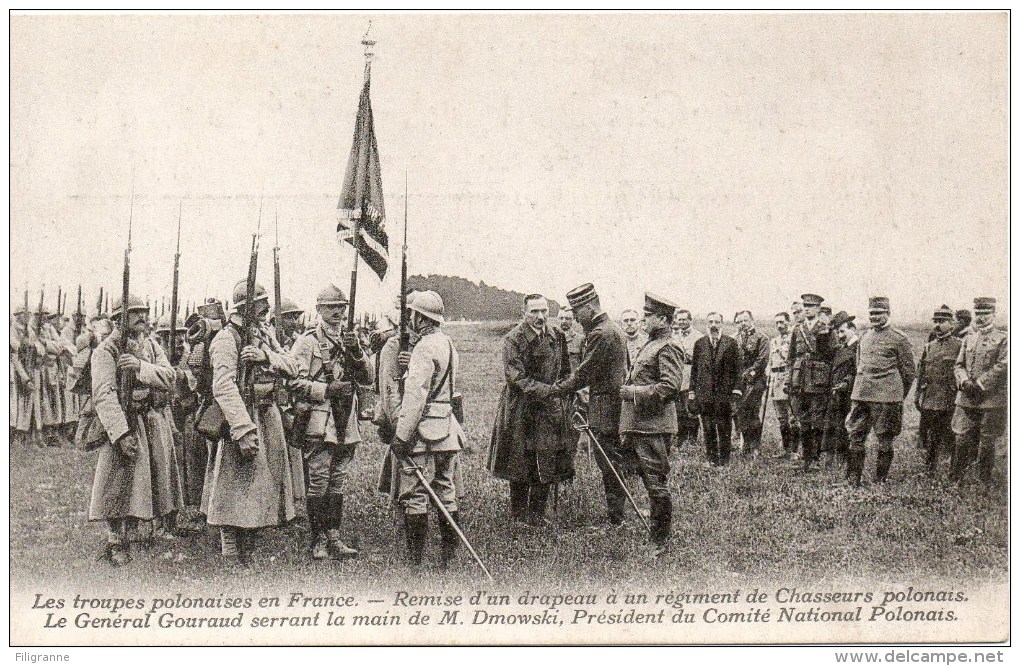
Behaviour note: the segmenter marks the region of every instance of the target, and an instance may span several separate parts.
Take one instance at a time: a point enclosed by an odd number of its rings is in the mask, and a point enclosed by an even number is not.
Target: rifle
[[[130,267],[131,239],[133,216],[133,185],[132,187],[127,244],[125,252],[122,279],[122,309],[120,319],[120,336],[118,342],[120,353],[126,353],[130,339],[129,303],[130,299]],[[128,432],[134,436],[136,430],[136,422],[133,401],[133,396],[136,379],[132,371],[126,370],[120,372],[120,380],[118,386],[119,401],[126,417]]]
[[[74,329],[75,342],[81,333],[84,324],[84,315],[82,305],[82,289],[81,284],[79,284],[77,294],[77,308],[75,316]]]
[[[35,327],[35,331],[37,339],[40,339],[44,307],[45,286],[43,284],[43,288],[41,289],[39,302],[37,311]]]
[[[399,304],[400,309],[398,330],[399,340],[399,353],[407,352],[410,346],[409,337],[409,327],[407,305],[407,282],[408,276],[407,253],[408,211],[407,198],[408,191],[407,184],[407,173],[405,169],[404,231],[403,235],[402,256]],[[399,383],[399,394],[403,397],[405,380],[402,373]]]
[[[56,314],[59,316],[63,315],[62,302],[62,287],[58,286],[58,289],[56,305]]]
[[[252,345],[254,329],[257,324],[256,311],[253,304],[255,298],[257,269],[259,232],[261,223],[262,205],[260,201],[260,206],[257,230],[252,239],[249,267],[246,283],[246,292],[243,322],[241,348]],[[239,373],[239,387],[242,399],[251,418],[256,419],[257,408],[254,384],[255,372],[250,363],[244,363],[241,367]]]
[[[282,345],[284,344],[284,336],[282,330],[282,289],[279,256],[278,217],[278,208],[275,220],[275,244],[273,250],[274,274],[274,306],[275,336],[278,342]]]
[[[182,202],[179,203],[179,214],[177,232],[177,239],[175,255],[170,310],[170,350],[169,359],[172,366],[176,367],[180,359],[179,357],[176,337],[177,333],[178,298],[179,276],[180,248],[181,221],[182,213]]]

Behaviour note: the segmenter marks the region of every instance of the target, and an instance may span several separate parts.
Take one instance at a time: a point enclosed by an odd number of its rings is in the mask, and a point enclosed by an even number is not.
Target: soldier
[[[13,368],[12,377],[14,384],[12,394],[12,418],[11,423],[16,439],[27,445],[35,440],[40,427],[39,405],[35,397],[39,389],[40,375],[36,358],[45,353],[45,349],[37,340],[31,325],[31,313],[22,306],[15,313],[16,321],[11,325],[9,343]]]
[[[234,307],[226,326],[215,335],[209,348],[212,376],[212,396],[223,417],[225,435],[220,436],[211,471],[207,476],[208,496],[207,523],[220,528],[221,554],[228,563],[245,563],[251,558],[251,530],[284,524],[295,517],[294,494],[289,457],[280,413],[275,401],[275,381],[296,377],[297,365],[292,356],[281,348],[266,325],[265,318],[269,311],[268,296],[262,285],[256,285],[253,303],[247,304],[246,280],[235,285],[232,296]],[[253,387],[255,405],[245,404],[238,383],[245,363]],[[246,308],[253,308],[254,329],[248,332],[252,344],[243,346]]]
[[[935,338],[925,344],[918,364],[914,403],[920,414],[919,435],[922,444],[927,452],[927,474],[933,478],[936,474],[941,453],[953,450],[952,416],[956,391],[954,369],[962,341],[954,335],[953,310],[944,304],[934,312],[933,318]]]
[[[40,389],[38,393],[43,437],[47,446],[60,447],[64,420],[63,416],[64,410],[63,399],[64,381],[61,375],[58,360],[64,345],[53,322],[58,315],[42,309],[42,322],[38,332],[38,339],[44,349],[44,353],[39,357],[41,374]]]
[[[808,472],[816,462],[823,435],[825,414],[830,388],[831,363],[834,345],[830,328],[819,319],[819,313],[823,298],[814,294],[805,294],[800,298],[803,304],[804,320],[793,328],[788,358],[788,388],[793,416],[798,428],[795,437],[799,435],[802,451],[803,469]]]
[[[670,441],[677,431],[675,400],[682,381],[681,349],[671,342],[671,325],[677,305],[652,293],[645,293],[644,327],[649,339],[635,359],[625,384],[619,391],[621,402],[620,431],[626,447],[636,453],[638,468],[648,494],[650,507],[650,541],[653,545],[653,556],[658,557],[667,552],[672,520],[672,501],[668,485]]]
[[[191,463],[197,470],[204,460],[205,470],[200,477],[202,482],[201,493],[200,513],[208,516],[212,474],[215,463],[219,437],[204,434],[198,426],[215,403],[213,392],[213,370],[210,349],[213,340],[226,324],[226,317],[222,303],[215,298],[207,298],[185,322],[187,332],[186,337],[189,347],[187,366],[195,381],[194,390],[198,404],[195,414],[195,445],[188,451],[194,457]]]
[[[960,309],[955,312],[955,329],[953,334],[958,338],[963,339],[969,333],[971,328],[972,316],[970,311],[966,309]]]
[[[347,545],[341,537],[345,487],[357,445],[362,442],[356,383],[371,383],[374,373],[371,361],[361,346],[356,332],[345,328],[348,299],[339,288],[330,283],[320,291],[316,300],[316,310],[319,316],[318,325],[298,338],[294,350],[298,376],[291,384],[295,400],[295,435],[301,438],[307,474],[306,504],[311,532],[311,557],[316,560],[331,558],[337,560],[357,557],[360,551]]]
[[[769,362],[768,366],[769,384],[768,389],[779,424],[782,447],[782,453],[775,454],[777,458],[788,458],[791,453],[795,452],[794,445],[794,439],[791,432],[791,413],[789,396],[787,392],[787,362],[791,337],[789,330],[790,322],[790,315],[786,312],[780,312],[775,315],[775,326],[778,334],[769,341]]]
[[[61,348],[57,360],[57,368],[59,380],[62,390],[62,438],[71,441],[74,435],[81,407],[80,394],[72,390],[72,379],[70,375],[77,351],[74,327],[70,320],[64,318],[62,327],[59,332],[59,339]]]
[[[987,484],[991,482],[994,468],[997,441],[1005,432],[1008,401],[1007,388],[1008,334],[994,327],[996,299],[988,297],[975,298],[973,326],[963,342],[955,363],[955,375],[959,391],[956,397],[952,426],[957,438],[951,478],[957,482],[961,481],[971,463],[977,458],[981,480]]]
[[[627,376],[628,362],[626,336],[601,308],[598,295],[593,285],[588,282],[568,292],[566,296],[577,319],[585,332],[582,357],[577,369],[566,379],[557,383],[557,388],[566,393],[588,388],[590,393],[587,410],[587,417],[591,430],[606,454],[595,455],[602,475],[607,505],[607,523],[615,527],[623,523],[626,494],[610,468],[611,463],[622,476],[637,471],[636,453],[623,447],[620,436],[620,414],[621,404],[619,392]]]
[[[685,309],[678,309],[675,314],[673,325],[673,338],[675,343],[679,344],[683,351],[683,371],[680,396],[677,402],[678,430],[678,437],[681,445],[697,443],[700,422],[694,407],[690,402],[688,396],[690,389],[694,344],[705,334],[692,326],[692,313]]]
[[[796,326],[804,322],[806,317],[805,312],[804,305],[802,300],[796,300],[791,303],[790,312],[793,319],[793,325]]]
[[[300,320],[305,311],[297,303],[284,297],[281,304],[280,322],[273,321],[274,330],[281,345],[285,349],[292,349],[300,333]]]
[[[623,331],[626,337],[629,359],[629,366],[632,366],[635,358],[640,350],[648,340],[648,336],[641,328],[638,314],[635,310],[629,309],[621,313],[621,322]]]
[[[743,440],[742,453],[746,455],[757,455],[760,446],[763,425],[760,418],[760,411],[766,387],[767,376],[766,369],[769,359],[769,340],[756,330],[752,313],[747,309],[736,314],[735,321],[738,327],[737,340],[740,352],[741,366],[738,387],[742,394],[737,403],[734,416]]]
[[[861,336],[858,348],[857,371],[852,393],[852,406],[845,423],[850,437],[849,473],[853,485],[860,485],[866,453],[866,442],[869,431],[873,431],[877,440],[876,482],[885,482],[894,458],[893,440],[902,428],[903,401],[909,392],[915,376],[915,367],[909,342],[903,333],[889,326],[890,306],[887,297],[871,297],[869,301],[869,321],[872,327]]]
[[[139,521],[170,518],[183,507],[181,489],[169,415],[167,411],[168,395],[177,381],[177,373],[171,366],[162,349],[148,338],[148,308],[140,298],[132,296],[127,302],[130,337],[126,350],[120,348],[120,332],[118,327],[98,345],[90,358],[91,392],[96,413],[110,440],[99,450],[89,510],[89,521],[106,521],[109,529],[104,557],[116,567],[131,561],[130,541]],[[134,372],[136,383],[130,406],[121,404],[118,394],[118,381],[123,372]],[[122,304],[119,299],[114,302],[113,316],[119,323]]]
[[[429,495],[416,471],[421,471],[454,522],[458,521],[457,480],[458,454],[466,440],[453,405],[459,360],[451,339],[440,329],[445,320],[443,299],[434,290],[416,293],[407,303],[411,313],[410,326],[418,338],[408,361],[408,369],[391,447],[399,466],[399,499],[405,518],[405,533],[410,562],[416,566],[422,563],[427,540]],[[448,521],[440,520],[441,564],[445,568],[454,558],[458,542],[456,531]]]
[[[556,484],[572,479],[574,475],[573,460],[577,438],[569,424],[570,403],[555,383],[570,376],[566,339],[562,332],[547,323],[548,303],[540,294],[530,294],[524,298],[524,319],[504,336],[502,357],[506,382],[501,396],[491,439],[488,467],[493,476],[509,481],[511,518],[537,527],[548,524],[545,515],[550,489]]]
[[[281,384],[278,389],[277,402],[283,420],[286,439],[290,448],[289,453],[296,509],[299,518],[307,517],[305,467],[302,452],[297,445],[299,434],[293,433],[294,419],[293,403],[288,387]],[[304,331],[299,322],[305,311],[291,299],[283,298],[281,304],[280,321],[272,320],[272,326],[275,336],[283,349],[295,354],[298,339]]]
[[[574,372],[580,362],[584,337],[583,332],[576,327],[574,314],[572,310],[569,306],[562,306],[559,311],[559,323],[560,329],[566,339],[569,362],[570,362],[570,372]]]
[[[849,437],[844,423],[851,406],[851,395],[856,375],[856,366],[858,339],[854,316],[849,315],[844,311],[839,311],[831,321],[831,327],[835,332],[841,346],[835,352],[832,364],[830,383],[830,395],[826,410],[824,432],[820,450],[828,455],[827,466],[831,466],[837,458],[846,459],[849,448]]]

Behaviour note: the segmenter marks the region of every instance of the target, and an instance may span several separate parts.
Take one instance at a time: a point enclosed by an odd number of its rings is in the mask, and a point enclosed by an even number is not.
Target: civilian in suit
[[[698,340],[694,346],[690,398],[700,415],[709,463],[715,466],[724,465],[729,461],[731,449],[731,400],[741,395],[738,385],[741,363],[739,347],[734,339],[722,333],[722,314],[714,312],[708,315],[708,335]]]

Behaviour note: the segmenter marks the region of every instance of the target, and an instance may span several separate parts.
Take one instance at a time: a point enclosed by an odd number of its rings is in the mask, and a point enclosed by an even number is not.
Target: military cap
[[[413,298],[408,301],[408,309],[417,312],[430,319],[439,323],[445,323],[445,307],[441,296],[435,291],[428,290],[413,293]]]
[[[303,313],[304,309],[302,308],[293,301],[286,298],[282,300],[280,314],[282,315]]]
[[[571,308],[575,309],[597,299],[598,295],[592,283],[586,283],[566,293],[566,297]]]
[[[830,323],[831,329],[837,330],[844,324],[854,322],[856,316],[850,315],[844,311],[840,311],[835,315],[834,315]]]
[[[934,311],[933,317],[933,321],[937,322],[942,321],[951,321],[954,317],[954,311],[948,306],[944,304]]]
[[[337,287],[334,284],[330,283],[319,292],[316,301],[316,305],[348,305],[349,302],[345,294]]]
[[[832,308],[828,306],[821,306],[820,308],[820,312],[826,314],[831,315],[832,313]]]
[[[650,292],[645,292],[645,298],[644,309],[645,313],[672,317],[679,306],[666,298],[656,295]]]
[[[247,297],[247,280],[241,280],[235,286],[232,294],[232,298],[235,311],[245,305]],[[254,304],[263,301],[268,302],[269,298],[266,290],[262,285],[256,284],[254,292]]]
[[[141,298],[130,294],[128,302],[128,312],[137,311],[149,311],[149,307]],[[113,303],[111,314],[114,316],[121,314],[122,306],[122,297],[118,297]]]
[[[825,299],[817,294],[806,293],[801,296],[801,300],[802,304],[806,306],[810,305],[815,306],[815,305],[820,306]]]
[[[974,299],[974,314],[986,314],[995,312],[996,308],[996,299],[993,297],[978,297]]]
[[[874,296],[869,298],[869,311],[890,312],[890,302],[888,297],[882,296]]]

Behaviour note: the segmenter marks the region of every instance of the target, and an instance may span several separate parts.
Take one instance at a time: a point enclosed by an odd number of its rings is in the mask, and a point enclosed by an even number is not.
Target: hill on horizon
[[[504,289],[486,284],[483,280],[477,283],[455,276],[429,274],[408,276],[408,287],[415,290],[434,290],[443,298],[447,320],[494,321],[516,320],[522,316],[524,293]],[[559,305],[557,301],[549,299],[550,316],[557,316]]]

